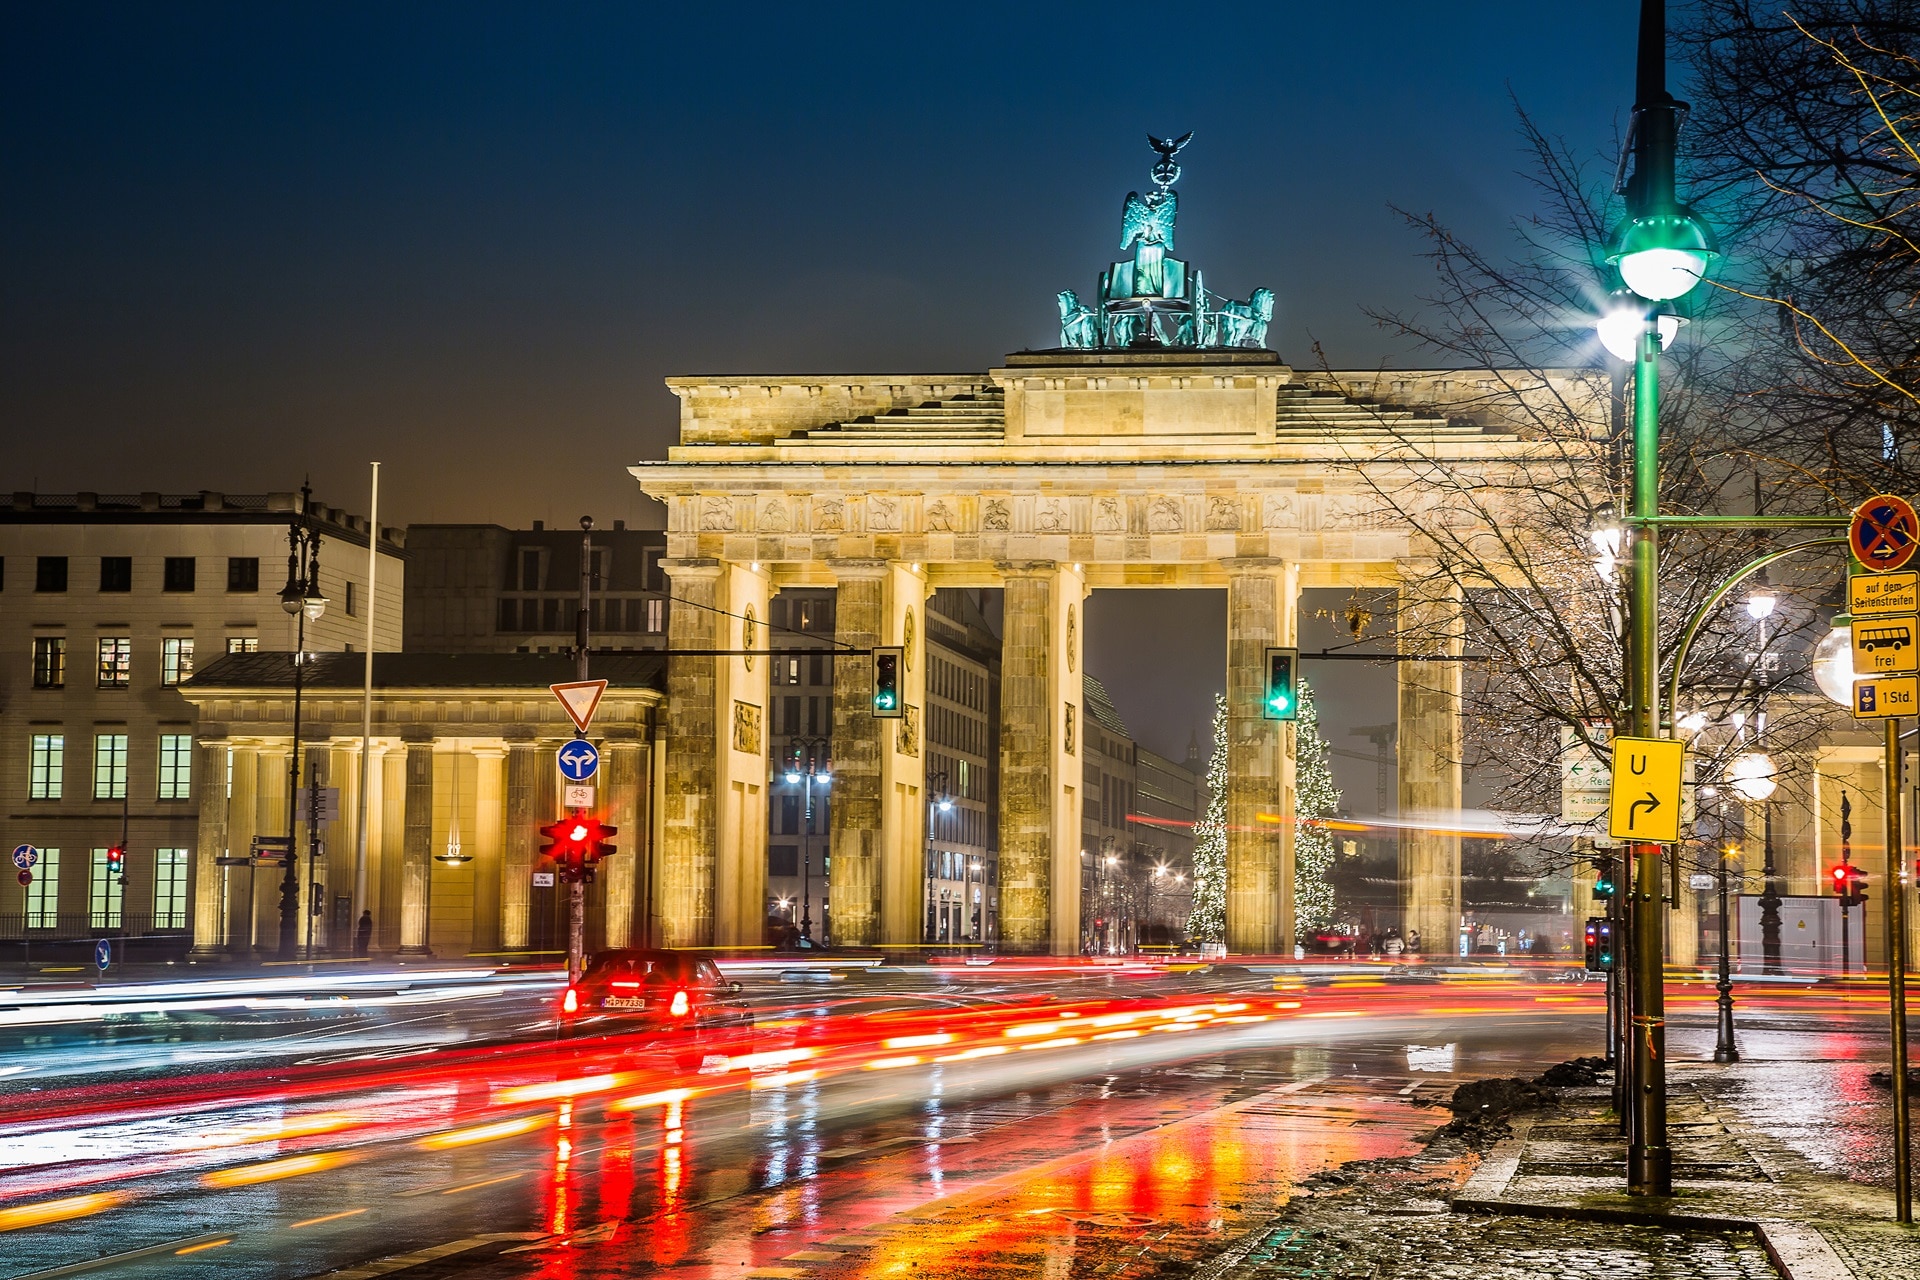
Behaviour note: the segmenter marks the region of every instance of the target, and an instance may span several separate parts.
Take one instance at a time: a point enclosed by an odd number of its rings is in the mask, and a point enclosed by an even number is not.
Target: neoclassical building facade
[[[981,376],[704,377],[668,380],[681,405],[680,439],[666,460],[631,467],[643,491],[669,506],[666,567],[673,592],[660,879],[664,940],[675,945],[740,945],[758,937],[763,861],[756,808],[768,771],[759,724],[768,696],[763,627],[772,594],[790,586],[838,589],[836,687],[833,913],[837,943],[902,946],[917,938],[926,788],[924,610],[937,586],[999,588],[1004,606],[999,741],[1000,938],[1009,949],[1075,951],[1080,943],[1081,702],[1084,601],[1102,587],[1211,587],[1227,591],[1230,730],[1227,945],[1239,954],[1292,948],[1293,727],[1261,716],[1265,648],[1295,643],[1299,592],[1310,587],[1397,588],[1432,579],[1431,552],[1395,516],[1432,465],[1496,483],[1541,448],[1513,425],[1403,406],[1493,398],[1460,371],[1304,377],[1267,350],[1154,348],[1021,353]],[[1402,592],[1422,634],[1441,637],[1429,660],[1398,662],[1401,811],[1436,816],[1402,841],[1406,921],[1428,939],[1454,936],[1460,912],[1459,838],[1443,819],[1461,808],[1458,622],[1422,593]],[[898,644],[907,656],[904,717],[873,718],[867,650]],[[1537,392],[1605,419],[1604,382],[1549,374]]]
[[[366,793],[367,910],[374,916],[373,950],[408,956],[456,956],[565,951],[565,892],[539,855],[539,827],[565,813],[556,753],[574,731],[548,685],[573,679],[573,661],[562,654],[375,654]],[[273,949],[278,938],[281,869],[244,865],[255,835],[286,835],[294,700],[290,653],[229,655],[205,667],[180,690],[198,713],[195,766],[198,819],[193,874],[193,957],[207,959]],[[589,946],[624,946],[660,932],[649,870],[658,834],[664,660],[655,654],[619,653],[596,656],[592,674],[610,680],[592,730],[601,752],[594,811],[618,829],[616,855],[603,861],[588,892]],[[314,831],[297,815],[293,826],[302,904],[324,903],[313,923],[314,953],[344,955],[352,946],[363,736],[363,654],[309,654],[300,707],[300,780],[338,789],[338,809]]]

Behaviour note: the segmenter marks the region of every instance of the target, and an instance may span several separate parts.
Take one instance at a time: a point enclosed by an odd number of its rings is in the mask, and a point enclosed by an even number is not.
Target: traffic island
[[[1673,1062],[1669,1067],[1669,1132],[1673,1154],[1674,1194],[1665,1198],[1626,1194],[1626,1142],[1613,1115],[1609,1090],[1598,1085],[1565,1089],[1552,1107],[1506,1117],[1510,1132],[1494,1141],[1475,1172],[1449,1201],[1454,1213],[1604,1225],[1612,1229],[1643,1228],[1750,1234],[1789,1280],[1920,1278],[1920,1235],[1895,1223],[1892,1191],[1822,1172],[1799,1152],[1745,1123],[1731,1104],[1743,1067]]]

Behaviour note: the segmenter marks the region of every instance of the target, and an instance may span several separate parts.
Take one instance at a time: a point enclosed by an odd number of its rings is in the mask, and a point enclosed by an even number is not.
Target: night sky
[[[1053,345],[1056,290],[1083,293],[1117,250],[1120,204],[1152,164],[1143,134],[1197,131],[1183,162],[1178,249],[1224,294],[1276,289],[1272,346],[1300,365],[1317,339],[1337,366],[1417,359],[1373,328],[1360,306],[1413,307],[1428,285],[1418,243],[1388,207],[1434,212],[1483,243],[1529,209],[1511,99],[1587,151],[1609,147],[1629,99],[1635,4],[1467,4],[851,6],[9,4],[0,14],[0,396],[7,490],[291,490],[308,471],[323,499],[364,512],[366,461],[384,462],[383,517],[395,522],[641,519],[643,504],[623,465],[664,452],[678,409],[660,379],[682,373],[971,371],[1019,347]],[[1205,674],[1115,696],[1153,745],[1178,755],[1212,678]],[[1139,645],[1094,631],[1088,665],[1115,668]]]

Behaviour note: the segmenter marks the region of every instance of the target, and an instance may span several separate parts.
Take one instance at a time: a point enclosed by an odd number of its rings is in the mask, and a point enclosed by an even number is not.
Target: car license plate
[[[603,1008],[624,1009],[642,1009],[646,1007],[648,1001],[641,997],[609,996],[602,1001]]]

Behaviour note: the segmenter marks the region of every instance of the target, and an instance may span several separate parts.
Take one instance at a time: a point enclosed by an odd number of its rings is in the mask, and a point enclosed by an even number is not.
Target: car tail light
[[[622,981],[616,980],[609,983],[611,988],[619,990],[638,990],[641,984],[637,981]]]
[[[578,1011],[580,1002],[577,989],[570,986],[564,992],[561,1003],[561,1008],[564,1013],[572,1014]]]
[[[690,1000],[686,990],[676,990],[673,995],[669,1007],[669,1012],[674,1016],[686,1016],[690,1009]]]

